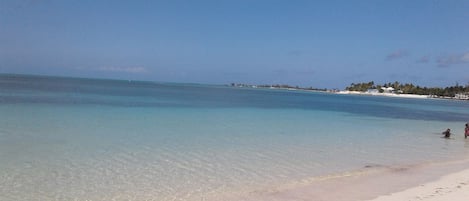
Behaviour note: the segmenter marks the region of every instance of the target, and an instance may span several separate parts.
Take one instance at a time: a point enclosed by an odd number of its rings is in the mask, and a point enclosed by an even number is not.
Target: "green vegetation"
[[[346,90],[353,91],[359,91],[364,92],[368,90],[369,89],[377,89],[377,86],[375,86],[373,81],[366,83],[353,83],[348,87],[346,87]]]
[[[469,84],[465,86],[462,86],[458,84],[454,86],[447,87],[443,88],[435,87],[423,87],[407,83],[403,84],[398,82],[391,83],[387,83],[382,85],[375,85],[373,81],[366,83],[353,83],[348,87],[346,87],[346,90],[353,91],[359,91],[364,92],[370,89],[376,89],[383,93],[382,87],[393,87],[395,93],[408,94],[429,95],[441,97],[455,97],[456,94],[462,94],[469,93]]]

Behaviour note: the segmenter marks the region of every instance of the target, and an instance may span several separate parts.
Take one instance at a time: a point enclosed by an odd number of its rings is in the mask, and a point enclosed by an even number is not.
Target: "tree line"
[[[403,84],[398,82],[397,81],[393,83],[389,82],[389,83],[374,85],[376,84],[372,81],[368,82],[360,83],[352,83],[350,86],[346,87],[346,90],[353,91],[358,91],[365,92],[370,89],[377,89],[381,94],[383,91],[382,87],[391,87],[395,89],[394,93],[411,94],[426,95],[430,95],[442,97],[455,97],[456,94],[462,94],[469,93],[469,84],[462,86],[457,83],[455,86],[451,86],[443,88],[437,87],[423,87],[416,85],[408,83]]]

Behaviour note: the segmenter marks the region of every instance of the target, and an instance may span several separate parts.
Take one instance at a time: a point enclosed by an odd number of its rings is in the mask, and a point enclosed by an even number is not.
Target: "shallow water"
[[[469,142],[463,139],[464,122],[469,121],[469,102],[425,99],[406,99],[258,89],[243,89],[220,86],[123,81],[10,75],[0,75],[0,200],[198,200],[233,193],[244,194],[269,187],[316,176],[332,174],[358,169],[368,165],[388,165],[413,164],[461,157],[468,154]],[[453,129],[453,139],[441,139],[441,132],[448,127]]]

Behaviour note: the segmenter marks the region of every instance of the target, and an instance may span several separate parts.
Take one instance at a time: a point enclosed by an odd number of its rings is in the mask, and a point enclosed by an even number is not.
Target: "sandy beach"
[[[340,91],[335,93],[340,94],[345,94],[360,95],[379,96],[391,97],[404,98],[413,98],[420,99],[431,98],[427,95],[408,94],[404,94],[386,93],[370,93],[366,92],[350,91]]]
[[[357,171],[317,178],[306,179],[302,181],[279,187],[263,192],[253,192],[245,197],[234,199],[232,200],[255,201],[332,201],[412,201],[416,200],[441,201],[459,201],[468,200],[469,196],[469,163],[469,159],[403,166],[390,167],[378,166],[369,166]]]
[[[429,182],[421,185],[388,195],[381,196],[370,201],[401,201],[405,200],[412,201],[422,200],[431,201],[461,201],[469,199],[469,169],[461,171],[444,176],[438,180],[433,182]]]

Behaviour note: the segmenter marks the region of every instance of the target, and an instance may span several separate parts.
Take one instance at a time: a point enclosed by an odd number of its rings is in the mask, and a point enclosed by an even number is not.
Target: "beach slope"
[[[323,177],[316,178],[264,191],[253,192],[245,197],[231,200],[255,201],[293,201],[300,200],[304,201],[308,200],[315,201],[410,201],[418,200],[439,201],[458,201],[469,200],[469,159],[444,161],[410,165],[392,166],[370,166],[358,171],[323,178]]]
[[[375,199],[371,200],[372,201],[418,201],[422,200],[429,201],[460,201],[469,200],[469,169],[461,171],[444,176],[438,180],[420,185],[400,192],[393,193],[389,195],[381,196]]]

